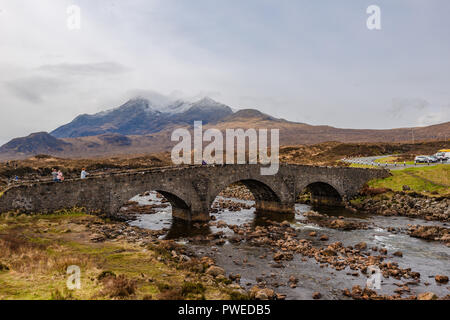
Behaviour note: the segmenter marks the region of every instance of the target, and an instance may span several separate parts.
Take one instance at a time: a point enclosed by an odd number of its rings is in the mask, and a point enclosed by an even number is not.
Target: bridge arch
[[[209,197],[208,205],[209,209],[218,195],[229,186],[238,183],[242,183],[253,195],[255,199],[255,206],[257,210],[263,211],[286,212],[293,212],[293,201],[289,196],[290,194],[285,184],[279,180],[277,183],[271,183],[270,179],[265,180],[262,176],[257,178],[253,177],[238,178],[234,177],[229,178],[222,181],[215,186]],[[272,176],[272,182],[275,180]]]
[[[312,204],[337,205],[342,205],[343,195],[339,190],[339,188],[333,184],[334,183],[318,180],[320,181],[316,181],[302,184],[298,190],[300,191],[299,194],[308,193],[310,194],[310,200]]]
[[[172,217],[185,220],[191,220],[191,216],[192,200],[193,202],[192,195],[181,188],[175,186],[169,187],[165,187],[155,184],[141,184],[138,183],[129,185],[125,188],[121,187],[120,184],[110,193],[110,204],[111,208],[110,212],[113,214],[119,211],[129,200],[138,195],[143,194],[148,191],[155,191],[162,195],[170,204],[172,208]]]

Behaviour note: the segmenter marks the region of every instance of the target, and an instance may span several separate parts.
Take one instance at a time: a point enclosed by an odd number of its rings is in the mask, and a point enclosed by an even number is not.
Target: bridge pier
[[[191,222],[208,222],[210,219],[210,215],[208,211],[206,209],[206,212],[202,211],[191,211],[191,209],[178,208],[173,206],[172,207],[172,214],[173,218],[180,220]]]
[[[179,208],[172,206],[172,214],[173,218],[174,218],[187,221],[191,220],[191,213],[190,209]]]

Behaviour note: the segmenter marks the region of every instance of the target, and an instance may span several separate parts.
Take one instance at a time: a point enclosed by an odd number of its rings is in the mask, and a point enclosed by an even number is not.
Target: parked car
[[[438,158],[432,155],[433,156],[428,156],[429,162],[434,163],[438,162],[439,160]]]
[[[417,163],[428,163],[430,161],[428,157],[426,156],[416,156],[414,160]]]
[[[441,161],[446,161],[450,159],[450,152],[439,152],[435,154],[435,156],[439,161],[443,160]]]

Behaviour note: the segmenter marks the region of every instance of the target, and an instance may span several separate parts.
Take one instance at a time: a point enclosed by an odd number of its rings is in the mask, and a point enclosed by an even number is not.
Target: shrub
[[[230,300],[250,300],[250,299],[249,295],[240,293],[241,292],[236,291],[232,291],[228,294],[230,295]]]
[[[170,290],[172,288],[169,284],[165,283],[164,283],[158,282],[160,283],[157,283],[158,290],[162,292],[165,291]]]
[[[202,285],[204,284],[198,283],[188,282],[184,282],[182,287],[181,292],[183,296],[187,296],[189,294],[203,294],[206,290],[206,288]]]
[[[158,295],[158,299],[161,300],[184,300],[184,297],[182,293],[180,288],[174,288],[167,290],[163,291]]]
[[[110,276],[103,279],[104,283],[104,287],[103,294],[107,295],[112,298],[117,297],[127,297],[134,294],[136,292],[137,286],[136,280],[129,279],[124,275],[120,275],[116,277],[114,276]]]
[[[102,271],[97,277],[97,280],[101,281],[102,280],[108,277],[116,277],[115,273],[111,271],[107,270],[106,271]]]
[[[364,188],[361,192],[362,195],[371,196],[373,196],[386,193],[389,192],[393,191],[392,190],[387,188]]]

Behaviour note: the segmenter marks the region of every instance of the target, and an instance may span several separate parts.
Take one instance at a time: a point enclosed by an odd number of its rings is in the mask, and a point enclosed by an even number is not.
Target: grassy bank
[[[373,188],[388,188],[397,191],[402,191],[405,184],[413,191],[430,194],[450,195],[450,165],[436,165],[436,166],[408,168],[407,169],[391,171],[392,176],[387,178],[370,181],[369,186]]]
[[[204,273],[206,266],[194,259],[187,263],[173,257],[173,251],[167,246],[167,242],[156,240],[153,244],[133,243],[117,239],[100,242],[91,242],[91,225],[96,224],[112,224],[95,217],[86,215],[80,212],[72,212],[58,215],[22,215],[18,216],[6,214],[0,215],[0,299],[228,299],[232,296],[239,296],[224,279],[218,280]],[[79,266],[81,271],[81,288],[77,290],[68,290],[66,284],[68,277],[66,268],[71,265]]]
[[[380,158],[375,160],[374,162],[377,163],[385,164],[386,163],[390,164],[394,164],[396,163],[400,165],[405,163],[405,164],[409,165],[413,165],[414,163],[414,161],[408,160],[408,161],[404,159],[408,159],[411,157],[399,156],[390,156],[388,157]]]

